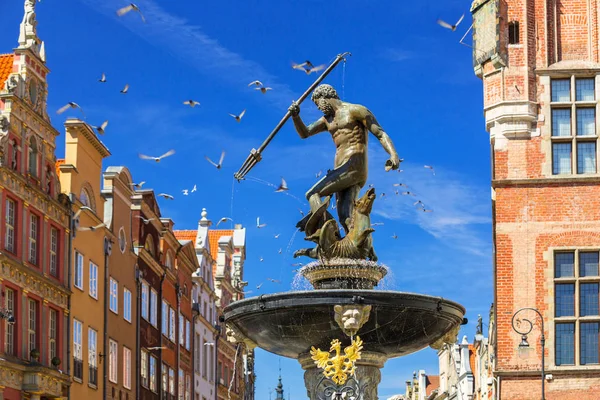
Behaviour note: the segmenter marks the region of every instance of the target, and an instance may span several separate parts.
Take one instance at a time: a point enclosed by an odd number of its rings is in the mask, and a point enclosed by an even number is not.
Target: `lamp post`
[[[524,311],[534,311],[539,316],[541,323],[541,335],[540,339],[541,349],[541,399],[545,400],[545,352],[544,347],[545,349],[544,321],[543,317],[539,310],[529,307],[525,307],[518,310],[513,314],[512,321],[512,327],[514,331],[521,335],[521,343],[518,345],[519,349],[529,348],[529,344],[527,340],[527,336],[533,329],[534,323],[530,320],[525,318],[521,320],[528,324],[525,329],[521,330],[515,325],[515,320],[518,314]]]
[[[15,319],[14,316],[10,310],[6,309],[4,310],[0,309],[0,319],[6,319],[8,324],[13,324],[15,323]]]

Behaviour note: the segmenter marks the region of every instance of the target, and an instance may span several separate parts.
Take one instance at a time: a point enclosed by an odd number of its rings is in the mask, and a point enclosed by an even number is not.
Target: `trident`
[[[291,116],[289,109],[284,116],[257,150],[253,148],[245,161],[238,171],[234,174],[234,178],[239,181],[243,180],[248,173],[262,158],[262,153],[271,141]],[[296,102],[299,106],[306,98],[337,65],[343,60],[345,61],[345,57],[352,54],[349,52],[337,55],[335,60],[331,63],[309,88],[302,95]]]

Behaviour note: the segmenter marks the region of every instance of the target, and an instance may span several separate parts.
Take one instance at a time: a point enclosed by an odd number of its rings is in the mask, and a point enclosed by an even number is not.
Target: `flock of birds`
[[[292,63],[292,68],[304,72],[308,75],[325,69],[326,64],[315,65],[307,59],[304,63]],[[146,20],[141,10],[135,3],[130,4],[117,10],[116,14],[120,17],[131,12],[137,12],[145,24]],[[414,192],[410,191],[408,186],[403,183],[393,183],[394,193],[398,196],[417,196]],[[158,157],[139,153],[140,159],[153,161],[157,163],[175,154],[175,150],[171,149]],[[86,116],[81,106],[75,102],[69,102],[56,111],[59,115],[70,109],[79,109],[85,120]],[[247,85],[264,94],[272,90],[272,88],[264,85],[260,80],[254,80]],[[463,20],[464,13],[455,24],[450,24],[438,18],[437,22],[440,26],[454,32]],[[222,168],[226,153],[223,150],[217,163],[205,155],[205,160],[218,170]],[[275,192],[284,192],[290,190],[283,176],[278,186],[268,183],[269,186],[275,187]],[[430,213],[434,211],[427,207],[423,201],[417,199],[413,204],[420,212]],[[93,231],[106,226],[102,223],[94,226],[76,226],[77,231]],[[108,124],[108,119],[97,126],[90,125],[100,135],[104,135]],[[240,123],[246,112],[245,108],[238,114],[228,113],[236,122]],[[190,99],[183,101],[183,104],[192,108],[202,105],[198,101]],[[216,223],[216,227],[228,221],[234,222],[231,217],[221,217]],[[197,186],[193,185],[192,189],[183,189],[182,194],[186,196],[197,191]],[[256,229],[266,228],[267,224],[263,222],[257,216],[256,223]],[[141,190],[146,181],[131,184],[134,190]],[[168,200],[174,200],[174,196],[167,193],[159,193],[158,196]],[[82,206],[75,215],[74,220],[78,222],[80,213],[90,207]],[[124,95],[129,92],[130,85],[126,83],[119,92]],[[103,72],[97,82],[102,83],[107,83],[107,75]],[[144,224],[148,224],[154,219],[138,216]],[[435,177],[434,167],[424,164],[424,168],[429,169]],[[267,277],[267,281],[274,283],[280,283],[282,281]],[[317,179],[321,177],[322,170],[314,174]],[[295,263],[291,266],[302,267],[304,263]],[[264,282],[256,285],[256,290],[260,290]],[[374,222],[372,226],[383,225],[383,222]],[[386,198],[386,193],[382,192],[379,198]],[[300,214],[304,216],[304,210],[298,209]],[[275,240],[279,238],[280,233],[274,235]],[[399,239],[395,233],[390,238]],[[258,260],[262,263],[265,259],[261,256]],[[335,202],[332,202],[332,209],[336,209]],[[278,254],[282,254],[282,248],[278,249]],[[403,172],[400,168],[397,172]],[[247,295],[253,291],[247,291]],[[369,188],[374,186],[370,183]]]

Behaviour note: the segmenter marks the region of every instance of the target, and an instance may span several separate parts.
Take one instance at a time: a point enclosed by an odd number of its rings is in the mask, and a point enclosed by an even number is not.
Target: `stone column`
[[[350,378],[344,385],[338,385],[323,375],[323,370],[316,367],[309,353],[302,355],[299,359],[300,364],[305,371],[304,378],[308,396],[310,400],[373,400],[377,399],[377,387],[381,380],[381,375],[380,370],[388,359],[384,354],[373,352],[363,351],[361,355],[361,359],[356,362],[356,369],[355,376]]]

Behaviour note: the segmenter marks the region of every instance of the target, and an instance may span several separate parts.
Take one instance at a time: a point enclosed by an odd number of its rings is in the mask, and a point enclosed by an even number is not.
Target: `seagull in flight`
[[[147,182],[144,181],[142,181],[138,183],[130,183],[130,187],[131,186],[135,189],[141,189],[144,184]]]
[[[280,285],[281,281],[279,280],[271,278],[267,278],[267,280],[274,283],[279,283]]]
[[[263,85],[263,83],[261,81],[257,80],[254,81],[248,84],[248,87],[250,87],[254,85],[255,86],[262,87]]]
[[[174,197],[173,196],[166,193],[159,193],[158,196],[162,197],[168,200],[174,200]]]
[[[421,210],[422,212],[426,212],[429,213],[434,211],[431,209],[427,209],[423,207]]]
[[[287,183],[283,177],[281,178],[281,182],[277,189],[276,188],[275,192],[283,192],[289,190],[287,184]]]
[[[244,109],[239,115],[231,114],[232,113],[228,114],[232,117],[239,123],[243,117],[246,111],[246,109]]]
[[[138,215],[135,216],[143,221],[142,222],[146,225],[148,224],[153,220],[155,219],[153,218],[151,218],[147,219],[142,216]]]
[[[416,196],[415,194],[409,191],[406,191],[401,194],[404,195]]]
[[[464,17],[464,13],[454,25],[452,25],[440,19],[437,20],[437,23],[441,26],[445,28],[449,29],[454,32],[462,21]]]
[[[157,162],[159,162],[164,158],[168,157],[174,154],[175,152],[176,151],[172,149],[162,155],[157,157],[144,155],[145,154],[139,154],[139,158],[147,160],[153,160]]]
[[[434,176],[435,176],[435,171],[433,167],[428,165],[424,165],[424,168],[429,169],[431,170]]]
[[[264,260],[265,259],[261,256],[259,259],[260,262],[263,262]]]
[[[417,201],[412,205],[416,206],[418,205],[422,207],[422,208],[426,208],[425,207],[424,203],[420,200]]]
[[[100,224],[94,226],[84,227],[78,227],[77,230],[80,231],[96,231],[96,230],[106,226],[104,223],[100,223]]]
[[[134,11],[138,12],[141,18],[144,23],[146,22],[145,18],[142,13],[140,9],[136,4],[132,3],[128,4],[130,5],[121,8],[116,11],[117,16],[121,17],[122,16],[130,12],[130,11]]]
[[[184,105],[188,105],[193,108],[198,105],[199,107],[200,103],[200,102],[195,101],[191,99],[183,102]]]
[[[395,233],[391,236],[393,239],[397,239],[398,237]]]
[[[230,221],[234,222],[233,221],[233,219],[228,217],[222,217],[217,223],[215,227],[218,227],[219,224],[223,222]]]
[[[182,191],[183,195],[187,196],[189,194],[189,190],[187,189],[183,189]]]
[[[260,284],[256,285],[256,289],[258,290],[262,287],[263,283],[261,282]]]
[[[92,126],[99,134],[103,135],[108,124],[108,120],[106,120],[99,126]]]
[[[192,189],[191,188],[191,193],[196,192],[197,190],[197,186],[195,183]]]
[[[129,93],[128,92],[129,88],[129,84],[125,84],[124,88],[119,92],[123,94]]]
[[[402,183],[394,183],[393,186],[396,187],[409,187],[406,184]]]
[[[280,235],[279,233],[277,234],[275,234],[274,237],[276,239],[278,239]]]
[[[80,110],[84,117],[85,119],[85,114],[82,109],[77,103],[73,102],[69,102],[58,110],[57,113],[58,114],[60,115],[61,114],[68,110],[70,108],[74,109],[77,108]]]
[[[267,224],[266,223],[260,224],[260,218],[258,217],[257,216],[256,227],[260,229],[261,228],[263,228],[267,226]]]
[[[106,77],[105,73],[102,73],[101,77],[98,81],[102,83],[105,83],[106,81]]]
[[[207,161],[218,169],[221,169],[222,165],[225,155],[225,151],[222,151],[218,164],[214,162],[207,156],[205,156],[205,158]]]
[[[255,90],[259,90],[264,94],[268,93],[266,92],[273,89],[270,87],[258,87],[256,88],[255,89]]]
[[[303,71],[308,75],[313,72],[317,72],[324,69],[325,68],[325,64],[319,65],[320,66],[315,66],[308,60],[304,61],[306,62],[300,64],[292,63],[292,68]]]
[[[322,174],[322,170],[319,170],[315,175],[316,178],[319,178]]]

